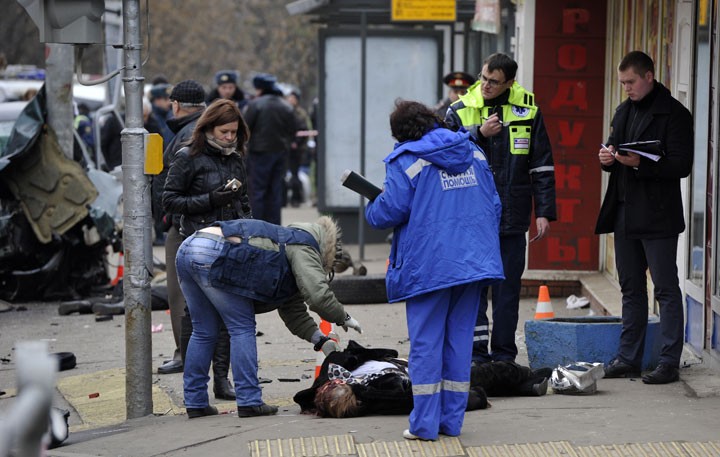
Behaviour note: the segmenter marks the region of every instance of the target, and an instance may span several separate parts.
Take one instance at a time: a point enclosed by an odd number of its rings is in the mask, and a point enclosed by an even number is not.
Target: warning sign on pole
[[[392,4],[391,17],[392,21],[420,21],[443,22],[452,22],[456,21],[456,0],[392,0]]]

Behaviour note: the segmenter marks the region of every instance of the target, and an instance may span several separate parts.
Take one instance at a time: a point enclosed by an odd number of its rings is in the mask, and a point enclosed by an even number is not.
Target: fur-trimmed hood
[[[288,225],[290,227],[299,228],[309,233],[317,240],[320,247],[323,267],[328,274],[333,270],[333,265],[337,254],[342,252],[340,243],[342,234],[340,228],[333,219],[327,216],[322,216],[313,223],[292,223]]]

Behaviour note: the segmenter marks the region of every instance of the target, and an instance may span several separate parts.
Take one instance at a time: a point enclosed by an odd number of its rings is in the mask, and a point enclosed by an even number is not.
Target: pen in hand
[[[505,122],[498,119],[498,123],[502,126],[506,126],[510,124],[510,122],[509,121]],[[486,121],[490,119],[489,117],[482,117],[483,121]]]

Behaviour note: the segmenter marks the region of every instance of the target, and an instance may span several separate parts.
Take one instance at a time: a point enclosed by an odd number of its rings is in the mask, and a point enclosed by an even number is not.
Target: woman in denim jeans
[[[247,176],[244,159],[249,138],[249,131],[241,113],[234,102],[225,99],[213,102],[198,119],[190,139],[173,155],[164,186],[163,205],[166,212],[180,219],[176,224],[180,235],[184,238],[216,221],[243,218],[252,218],[248,195]],[[229,365],[229,337],[224,328],[217,343],[213,365],[213,390],[216,399],[235,400],[232,386],[228,379]],[[192,329],[193,320],[185,313],[180,319],[180,345],[183,361]],[[175,258],[171,254],[168,264],[175,264]],[[179,241],[173,236],[174,247],[178,247]],[[171,309],[180,309],[181,305],[174,303]]]
[[[244,417],[275,414],[279,408],[263,403],[257,375],[256,314],[276,309],[290,331],[297,336],[314,344],[315,350],[328,353],[338,349],[337,343],[323,335],[307,310],[307,305],[324,319],[361,332],[360,324],[347,314],[328,284],[337,254],[341,252],[338,229],[331,218],[323,216],[314,223],[298,223],[285,227],[258,220],[244,219],[218,222],[193,234],[181,244],[176,261],[180,285],[188,304],[193,323],[193,332],[187,351],[184,375],[184,394],[188,417],[193,418],[217,414],[217,409],[209,404],[207,389],[209,367],[220,324],[224,322],[230,335],[230,353],[238,415]]]

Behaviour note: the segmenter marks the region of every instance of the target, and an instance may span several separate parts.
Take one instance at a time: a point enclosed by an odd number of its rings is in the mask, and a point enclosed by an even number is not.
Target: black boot
[[[186,360],[186,356],[190,338],[192,334],[193,328],[191,318],[188,311],[186,306],[185,313],[181,319],[181,325],[180,346],[182,361]]]
[[[189,419],[191,419],[208,416],[218,415],[219,413],[215,406],[210,405],[203,408],[186,408],[187,413]]]
[[[91,302],[87,300],[77,300],[75,301],[68,301],[60,303],[58,310],[59,314],[63,316],[71,314],[76,312],[80,314],[89,314],[93,312],[92,306],[93,306]]]
[[[95,314],[100,315],[123,315],[125,312],[125,308],[124,301],[120,301],[115,303],[94,303],[92,306],[92,310]]]
[[[216,399],[227,400],[235,400],[236,398],[233,385],[229,381],[228,376],[230,361],[230,338],[226,326],[222,323],[216,345],[213,360],[213,371],[214,387],[213,391]]]

